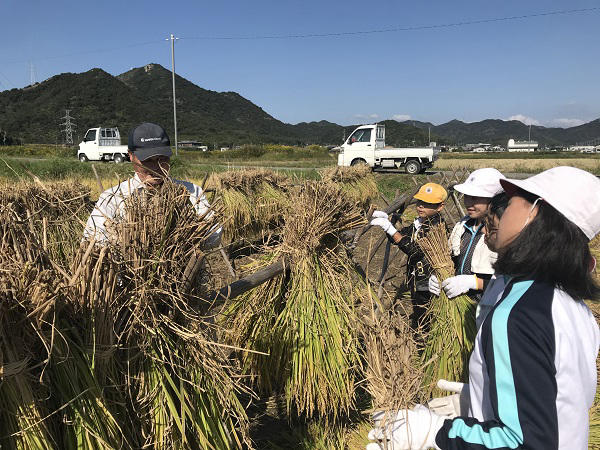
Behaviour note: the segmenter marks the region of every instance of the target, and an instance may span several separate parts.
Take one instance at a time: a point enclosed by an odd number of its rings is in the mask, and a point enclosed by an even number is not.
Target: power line
[[[148,41],[123,45],[116,47],[108,48],[86,51],[82,51],[59,55],[36,58],[35,61],[39,61],[56,59],[67,58],[75,56],[80,56],[89,54],[93,54],[109,52],[124,49],[135,47],[144,46],[152,44],[156,44],[163,41],[161,40],[156,40],[152,41]],[[15,60],[11,61],[3,61],[3,63],[8,64],[15,64],[27,62],[31,62],[33,60]]]
[[[595,12],[600,10],[600,7],[553,11],[539,13],[484,19],[456,22],[451,23],[403,27],[398,27],[378,29],[328,33],[295,34],[279,35],[236,36],[212,36],[186,37],[180,38],[190,40],[253,40],[286,39],[318,38],[329,37],[337,37],[386,33],[413,31],[435,29],[450,28],[480,24],[527,19],[533,18],[580,13],[585,12]]]

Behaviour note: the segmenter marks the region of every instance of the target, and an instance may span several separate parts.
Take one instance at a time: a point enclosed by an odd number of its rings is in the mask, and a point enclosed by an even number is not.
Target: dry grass
[[[342,192],[349,197],[352,201],[356,202],[364,209],[368,209],[372,201],[378,197],[379,192],[371,168],[365,165],[360,165],[352,167],[333,167],[321,170],[320,174],[323,181],[334,183],[341,187]]]
[[[398,410],[412,407],[417,403],[423,400],[421,385],[424,374],[424,367],[418,359],[418,345],[415,339],[415,333],[410,327],[407,314],[400,305],[389,311],[384,310],[375,297],[371,297],[371,308],[365,308],[364,314],[361,321],[361,332],[364,343],[365,376],[366,388],[371,398],[373,411],[384,411],[394,417]]]
[[[596,159],[575,159],[577,158],[569,159],[502,159],[460,159],[445,158],[435,161],[434,169],[445,170],[453,170],[463,168],[471,170],[488,167],[493,167],[504,173],[519,172],[529,172],[534,173],[558,166],[571,166],[593,172],[600,172],[600,160]]]
[[[55,263],[39,232],[47,217],[21,210],[29,198],[0,205],[1,224],[0,233],[0,297],[0,361],[3,378],[0,388],[0,443],[7,448],[143,448],[239,448],[243,445],[251,446],[248,436],[248,420],[237,395],[245,391],[235,377],[236,369],[229,361],[224,348],[216,343],[214,326],[203,318],[204,305],[197,286],[203,273],[202,247],[216,223],[216,217],[198,217],[189,200],[189,195],[181,187],[168,183],[158,192],[145,191],[129,198],[124,219],[111,223],[114,239],[107,248],[85,243],[67,265]],[[54,202],[64,209],[63,216],[70,215],[69,201]],[[82,229],[70,238],[78,244]],[[51,211],[44,206],[39,211]]]
[[[229,218],[224,224],[224,238],[228,243],[241,239],[251,239],[259,237],[278,226],[283,219],[283,214],[290,199],[287,192],[291,184],[291,179],[272,171],[261,169],[243,169],[214,174],[209,179],[207,185],[216,189],[218,196],[222,199],[225,216]]]

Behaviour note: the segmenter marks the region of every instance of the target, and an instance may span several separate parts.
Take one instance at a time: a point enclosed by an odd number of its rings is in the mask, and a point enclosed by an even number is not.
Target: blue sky
[[[278,119],[291,123],[324,119],[345,125],[393,118],[429,121],[438,124],[455,118],[470,122],[490,118],[519,118],[525,122],[550,126],[571,126],[600,117],[600,58],[600,10],[479,24],[395,32],[292,39],[204,39],[208,37],[245,37],[318,34],[417,27],[535,14],[553,11],[600,7],[600,1],[586,0],[556,1],[424,1],[414,2],[383,0],[377,3],[360,1],[267,1],[263,0],[207,1],[80,1],[0,0],[0,90],[29,85],[31,60],[37,82],[63,72],[83,72],[97,66],[115,75],[153,61],[170,68],[170,46],[164,39],[171,33],[181,38],[176,44],[176,72],[203,88],[219,91],[236,91]]]

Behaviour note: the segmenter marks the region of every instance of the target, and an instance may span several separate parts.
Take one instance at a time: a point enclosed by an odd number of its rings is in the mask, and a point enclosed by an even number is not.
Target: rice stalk
[[[236,448],[242,444],[249,445],[247,416],[237,397],[244,390],[233,378],[235,371],[221,347],[211,344],[216,335],[214,329],[201,314],[210,306],[202,300],[201,280],[204,275],[203,260],[206,241],[218,226],[216,219],[220,212],[219,205],[200,217],[189,200],[189,194],[182,186],[166,183],[160,189],[140,191],[126,200],[123,215],[106,226],[111,238],[109,247],[94,250],[92,268],[80,272],[79,278],[74,284],[79,289],[82,309],[95,309],[93,340],[100,350],[112,347],[116,349],[111,364],[95,364],[97,377],[103,377],[103,385],[114,386],[111,399],[122,398],[120,404],[112,400],[110,407],[116,417],[121,417],[121,427],[129,432],[134,446],[161,448]],[[101,282],[107,276],[111,282]]]
[[[476,334],[475,318],[476,304],[466,295],[461,295],[450,300],[442,289],[439,296],[433,298],[427,312],[425,319],[429,321],[430,329],[426,337],[424,348],[421,357],[423,363],[432,362],[426,366],[422,384],[423,389],[430,395],[441,395],[441,391],[435,387],[439,379],[464,382],[468,382],[468,360],[473,347]],[[438,225],[431,228],[427,235],[417,241],[440,283],[447,278],[454,275],[454,267],[451,259],[446,229],[443,225]]]
[[[266,232],[281,224],[283,213],[289,201],[288,192],[290,185],[289,179],[273,171],[262,169],[245,169],[225,172],[214,176],[209,180],[209,184],[213,185],[222,198],[225,217],[230,219],[224,223],[224,238],[228,243],[241,239],[260,237]]]
[[[373,410],[395,412],[404,408],[409,408],[423,400],[421,386],[425,368],[418,357],[418,346],[406,312],[400,304],[396,309],[385,310],[377,298],[372,295],[370,308],[365,308],[361,324],[361,332],[364,343],[364,358],[366,362],[365,373],[365,388],[371,396]]]
[[[336,420],[347,415],[354,406],[356,375],[359,359],[355,306],[358,301],[356,292],[352,286],[355,274],[347,255],[341,245],[341,232],[363,225],[364,219],[355,204],[342,194],[336,185],[308,181],[291,194],[294,199],[284,217],[285,221],[279,232],[283,240],[277,247],[266,249],[261,258],[261,264],[266,264],[284,256],[292,261],[289,273],[284,273],[227,304],[224,308],[222,322],[229,324],[228,339],[232,344],[256,351],[269,352],[269,356],[248,352],[241,355],[242,362],[260,392],[284,394],[288,413]]]
[[[324,182],[330,182],[336,184],[340,187],[343,194],[348,196],[350,200],[359,204],[361,208],[368,209],[372,201],[379,195],[379,191],[370,167],[363,165],[348,167],[335,167],[324,169],[320,172],[321,178]]]

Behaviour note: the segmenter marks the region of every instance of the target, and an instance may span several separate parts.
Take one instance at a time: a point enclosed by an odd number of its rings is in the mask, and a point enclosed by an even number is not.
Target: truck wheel
[[[113,159],[116,164],[122,163],[124,160],[123,155],[119,154],[115,154]]]
[[[351,163],[351,166],[364,165],[368,164],[367,163],[366,160],[365,160],[361,158],[356,158],[358,159],[354,159]]]
[[[415,160],[410,160],[405,163],[405,172],[408,174],[415,175],[419,173],[421,169],[421,163]]]
[[[87,162],[88,160],[87,156],[84,154],[80,154],[79,157],[79,161],[82,162]]]

